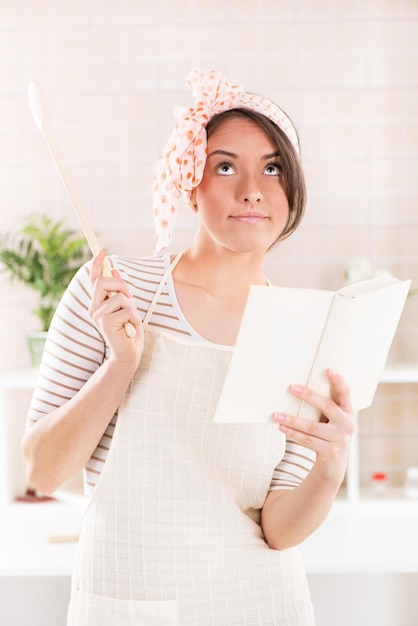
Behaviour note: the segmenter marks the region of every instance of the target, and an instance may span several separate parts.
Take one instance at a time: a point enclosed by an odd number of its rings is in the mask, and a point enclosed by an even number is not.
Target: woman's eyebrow
[[[222,155],[231,158],[239,158],[237,154],[225,150],[219,149],[215,150],[209,154],[208,154],[207,158],[208,158],[215,155]],[[270,154],[269,154],[262,157],[263,160],[269,160],[269,159],[278,157],[280,155],[279,151],[276,151]]]
[[[214,155],[223,155],[232,158],[238,158],[238,155],[234,153],[229,152],[225,150],[218,149],[210,153],[207,158],[208,158]]]
[[[278,151],[276,151],[274,152],[263,157],[261,157],[265,160],[272,159],[270,158],[275,158],[280,156],[280,152]]]

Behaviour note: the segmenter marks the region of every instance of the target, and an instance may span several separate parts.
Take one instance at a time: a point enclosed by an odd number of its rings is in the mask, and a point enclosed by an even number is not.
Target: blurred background
[[[265,271],[274,283],[285,286],[337,289],[344,283],[348,269],[356,280],[387,271],[418,286],[418,0],[56,0],[0,0],[0,234],[20,229],[26,217],[41,212],[78,230],[78,223],[39,130],[35,126],[28,106],[27,89],[29,81],[39,82],[49,103],[51,127],[94,226],[107,252],[140,256],[152,254],[154,243],[151,189],[153,167],[173,127],[172,107],[193,105],[185,80],[191,68],[220,69],[232,81],[275,100],[292,118],[300,134],[308,191],[307,215],[296,233],[270,253]],[[388,363],[399,364],[401,376],[379,386],[373,406],[359,415],[359,455],[352,465],[356,482],[358,472],[363,494],[372,493],[371,475],[377,472],[387,478],[379,487],[385,508],[364,506],[376,517],[363,519],[362,507],[335,508],[343,526],[325,527],[317,542],[305,546],[305,556],[320,626],[379,623],[383,626],[414,626],[418,619],[416,542],[407,539],[416,535],[415,503],[405,501],[403,489],[407,468],[418,466],[418,295],[408,298]],[[65,623],[73,544],[49,545],[45,534],[78,529],[76,511],[36,504],[28,518],[25,508],[7,506],[0,531],[2,623],[12,626],[57,626]],[[36,372],[31,369],[25,334],[41,328],[34,313],[37,294],[0,271],[0,505],[9,504],[26,486],[19,444]],[[186,211],[179,221],[171,249],[186,247],[194,230],[194,216]],[[349,564],[359,553],[364,563],[356,569]],[[332,566],[323,566],[328,554]],[[348,555],[338,559],[345,546]]]
[[[289,113],[299,131],[308,188],[307,214],[298,232],[271,252],[267,266],[268,276],[279,285],[334,289],[342,286],[347,268],[360,259],[377,271],[385,270],[418,284],[418,6],[417,0],[160,0],[155,2],[129,0],[0,0],[0,231],[19,229],[25,216],[41,211],[78,228],[68,199],[40,133],[33,123],[27,100],[28,82],[38,81],[49,103],[51,126],[96,231],[109,254],[151,255],[154,241],[151,189],[153,167],[173,127],[172,106],[193,104],[184,80],[192,67],[221,69],[230,80],[271,98]],[[385,471],[395,485],[402,482],[406,466],[418,465],[417,386],[411,384],[381,385],[373,408],[361,415],[361,476],[366,483],[373,471]],[[36,328],[34,293],[0,273],[0,373],[30,367],[24,333]],[[391,361],[418,361],[418,296],[409,298],[391,354]],[[186,212],[179,221],[172,249],[186,246],[194,229],[194,216]]]

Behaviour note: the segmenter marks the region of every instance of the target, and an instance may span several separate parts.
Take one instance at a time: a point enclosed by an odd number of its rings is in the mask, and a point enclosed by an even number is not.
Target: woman
[[[349,391],[338,373],[328,370],[332,400],[295,384],[291,392],[323,411],[320,424],[278,413],[270,425],[215,424],[212,420],[244,309],[250,285],[267,285],[263,270],[266,251],[297,228],[303,213],[305,196],[297,135],[289,119],[275,104],[230,85],[219,71],[205,74],[194,69],[188,79],[196,100],[194,108],[177,112],[178,122],[159,164],[155,179],[155,213],[159,252],[168,245],[181,194],[196,213],[197,229],[192,243],[182,254],[140,259],[113,257],[113,278],[101,277],[102,252],[75,277],[56,313],[50,333],[23,443],[31,483],[48,493],[84,466],[90,494],[77,552],[68,622],[71,626],[147,624],[312,626],[314,619],[306,579],[296,546],[323,522],[344,477],[353,420]],[[136,327],[136,337],[128,337],[123,326],[129,321]]]

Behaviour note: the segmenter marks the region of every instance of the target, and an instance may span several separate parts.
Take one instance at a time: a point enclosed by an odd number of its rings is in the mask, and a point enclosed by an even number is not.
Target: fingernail
[[[290,390],[291,388],[291,392],[297,395],[300,395],[303,391],[303,387],[299,385],[291,385]]]
[[[273,416],[274,421],[279,422],[283,422],[286,420],[286,416],[284,414],[280,413],[275,413]]]
[[[330,377],[334,379],[335,379],[339,378],[340,374],[339,373],[336,369],[330,368],[328,371]]]

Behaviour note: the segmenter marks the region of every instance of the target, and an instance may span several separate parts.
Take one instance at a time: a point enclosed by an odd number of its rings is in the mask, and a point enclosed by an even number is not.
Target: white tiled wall
[[[301,229],[272,253],[268,263],[270,278],[282,284],[336,289],[343,280],[343,270],[353,257],[367,256],[375,266],[418,283],[418,1],[412,0],[161,0],[157,2],[131,0],[0,0],[0,230],[15,229],[23,215],[42,210],[78,225],[41,136],[32,121],[26,98],[28,81],[39,81],[48,99],[53,130],[94,225],[108,251],[147,255],[154,248],[150,190],[152,167],[173,125],[171,106],[192,104],[184,79],[192,66],[222,69],[230,80],[275,99],[292,117],[300,131],[309,195],[307,214]],[[0,274],[0,369],[28,365],[23,333],[34,327],[33,296],[24,287],[12,286]],[[395,404],[383,394],[377,415],[365,419],[364,436],[377,427],[382,414],[395,431],[407,419],[415,444],[407,462],[418,464],[418,416],[411,417],[411,408],[418,398],[413,388],[407,386]],[[393,355],[418,359],[418,297],[408,301]],[[193,217],[183,216],[173,246],[185,245],[192,235]],[[388,448],[372,465],[391,468],[395,445],[386,432],[382,446]]]

